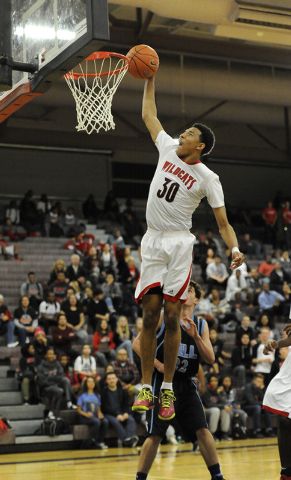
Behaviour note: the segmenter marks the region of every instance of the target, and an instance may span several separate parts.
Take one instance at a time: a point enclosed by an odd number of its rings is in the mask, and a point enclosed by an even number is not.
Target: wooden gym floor
[[[0,480],[7,480],[135,480],[139,452],[140,448],[111,448],[105,451],[95,450],[80,451],[79,450],[0,455]],[[249,439],[241,441],[223,441],[216,444],[222,471],[226,480],[280,480],[280,465],[276,439],[266,439],[260,440]],[[210,476],[200,454],[191,452],[192,444],[183,444],[176,447],[167,445],[161,446],[148,478],[150,480],[209,480]]]

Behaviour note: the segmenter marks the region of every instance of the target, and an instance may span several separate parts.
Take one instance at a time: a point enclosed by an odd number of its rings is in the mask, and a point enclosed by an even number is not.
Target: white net
[[[79,72],[73,71],[68,72],[64,77],[72,93],[76,103],[77,121],[76,131],[85,131],[89,134],[95,131],[98,133],[101,128],[107,131],[115,128],[112,112],[112,103],[113,97],[128,68],[128,63],[125,57],[114,54],[105,54],[105,52],[97,52],[86,59],[84,69],[81,63],[79,66]],[[103,53],[107,57],[99,58]],[[98,58],[94,58],[95,54]]]

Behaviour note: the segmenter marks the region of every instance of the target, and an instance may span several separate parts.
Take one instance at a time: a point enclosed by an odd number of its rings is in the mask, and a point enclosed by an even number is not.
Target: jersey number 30
[[[158,198],[162,198],[165,197],[166,202],[172,203],[174,200],[179,189],[180,185],[176,182],[174,182],[170,179],[165,177],[165,181],[163,185],[163,190],[159,189],[157,193]]]

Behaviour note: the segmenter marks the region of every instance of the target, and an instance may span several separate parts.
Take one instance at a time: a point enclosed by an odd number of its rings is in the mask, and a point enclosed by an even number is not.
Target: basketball
[[[131,75],[136,78],[141,79],[145,79],[149,78],[154,75],[159,67],[159,58],[157,53],[154,49],[149,46],[141,44],[133,47],[127,54],[126,56],[129,60],[129,66],[128,70]]]

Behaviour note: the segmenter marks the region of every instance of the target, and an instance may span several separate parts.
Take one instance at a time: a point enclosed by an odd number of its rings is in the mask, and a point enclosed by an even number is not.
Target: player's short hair
[[[196,123],[192,126],[196,128],[201,131],[200,139],[205,145],[205,146],[200,156],[204,156],[210,153],[214,147],[215,143],[215,136],[213,131],[208,127],[203,124],[199,123]]]
[[[189,286],[192,286],[194,288],[195,292],[196,298],[199,300],[201,296],[201,288],[200,284],[199,284],[193,280],[191,279],[189,283]]]

